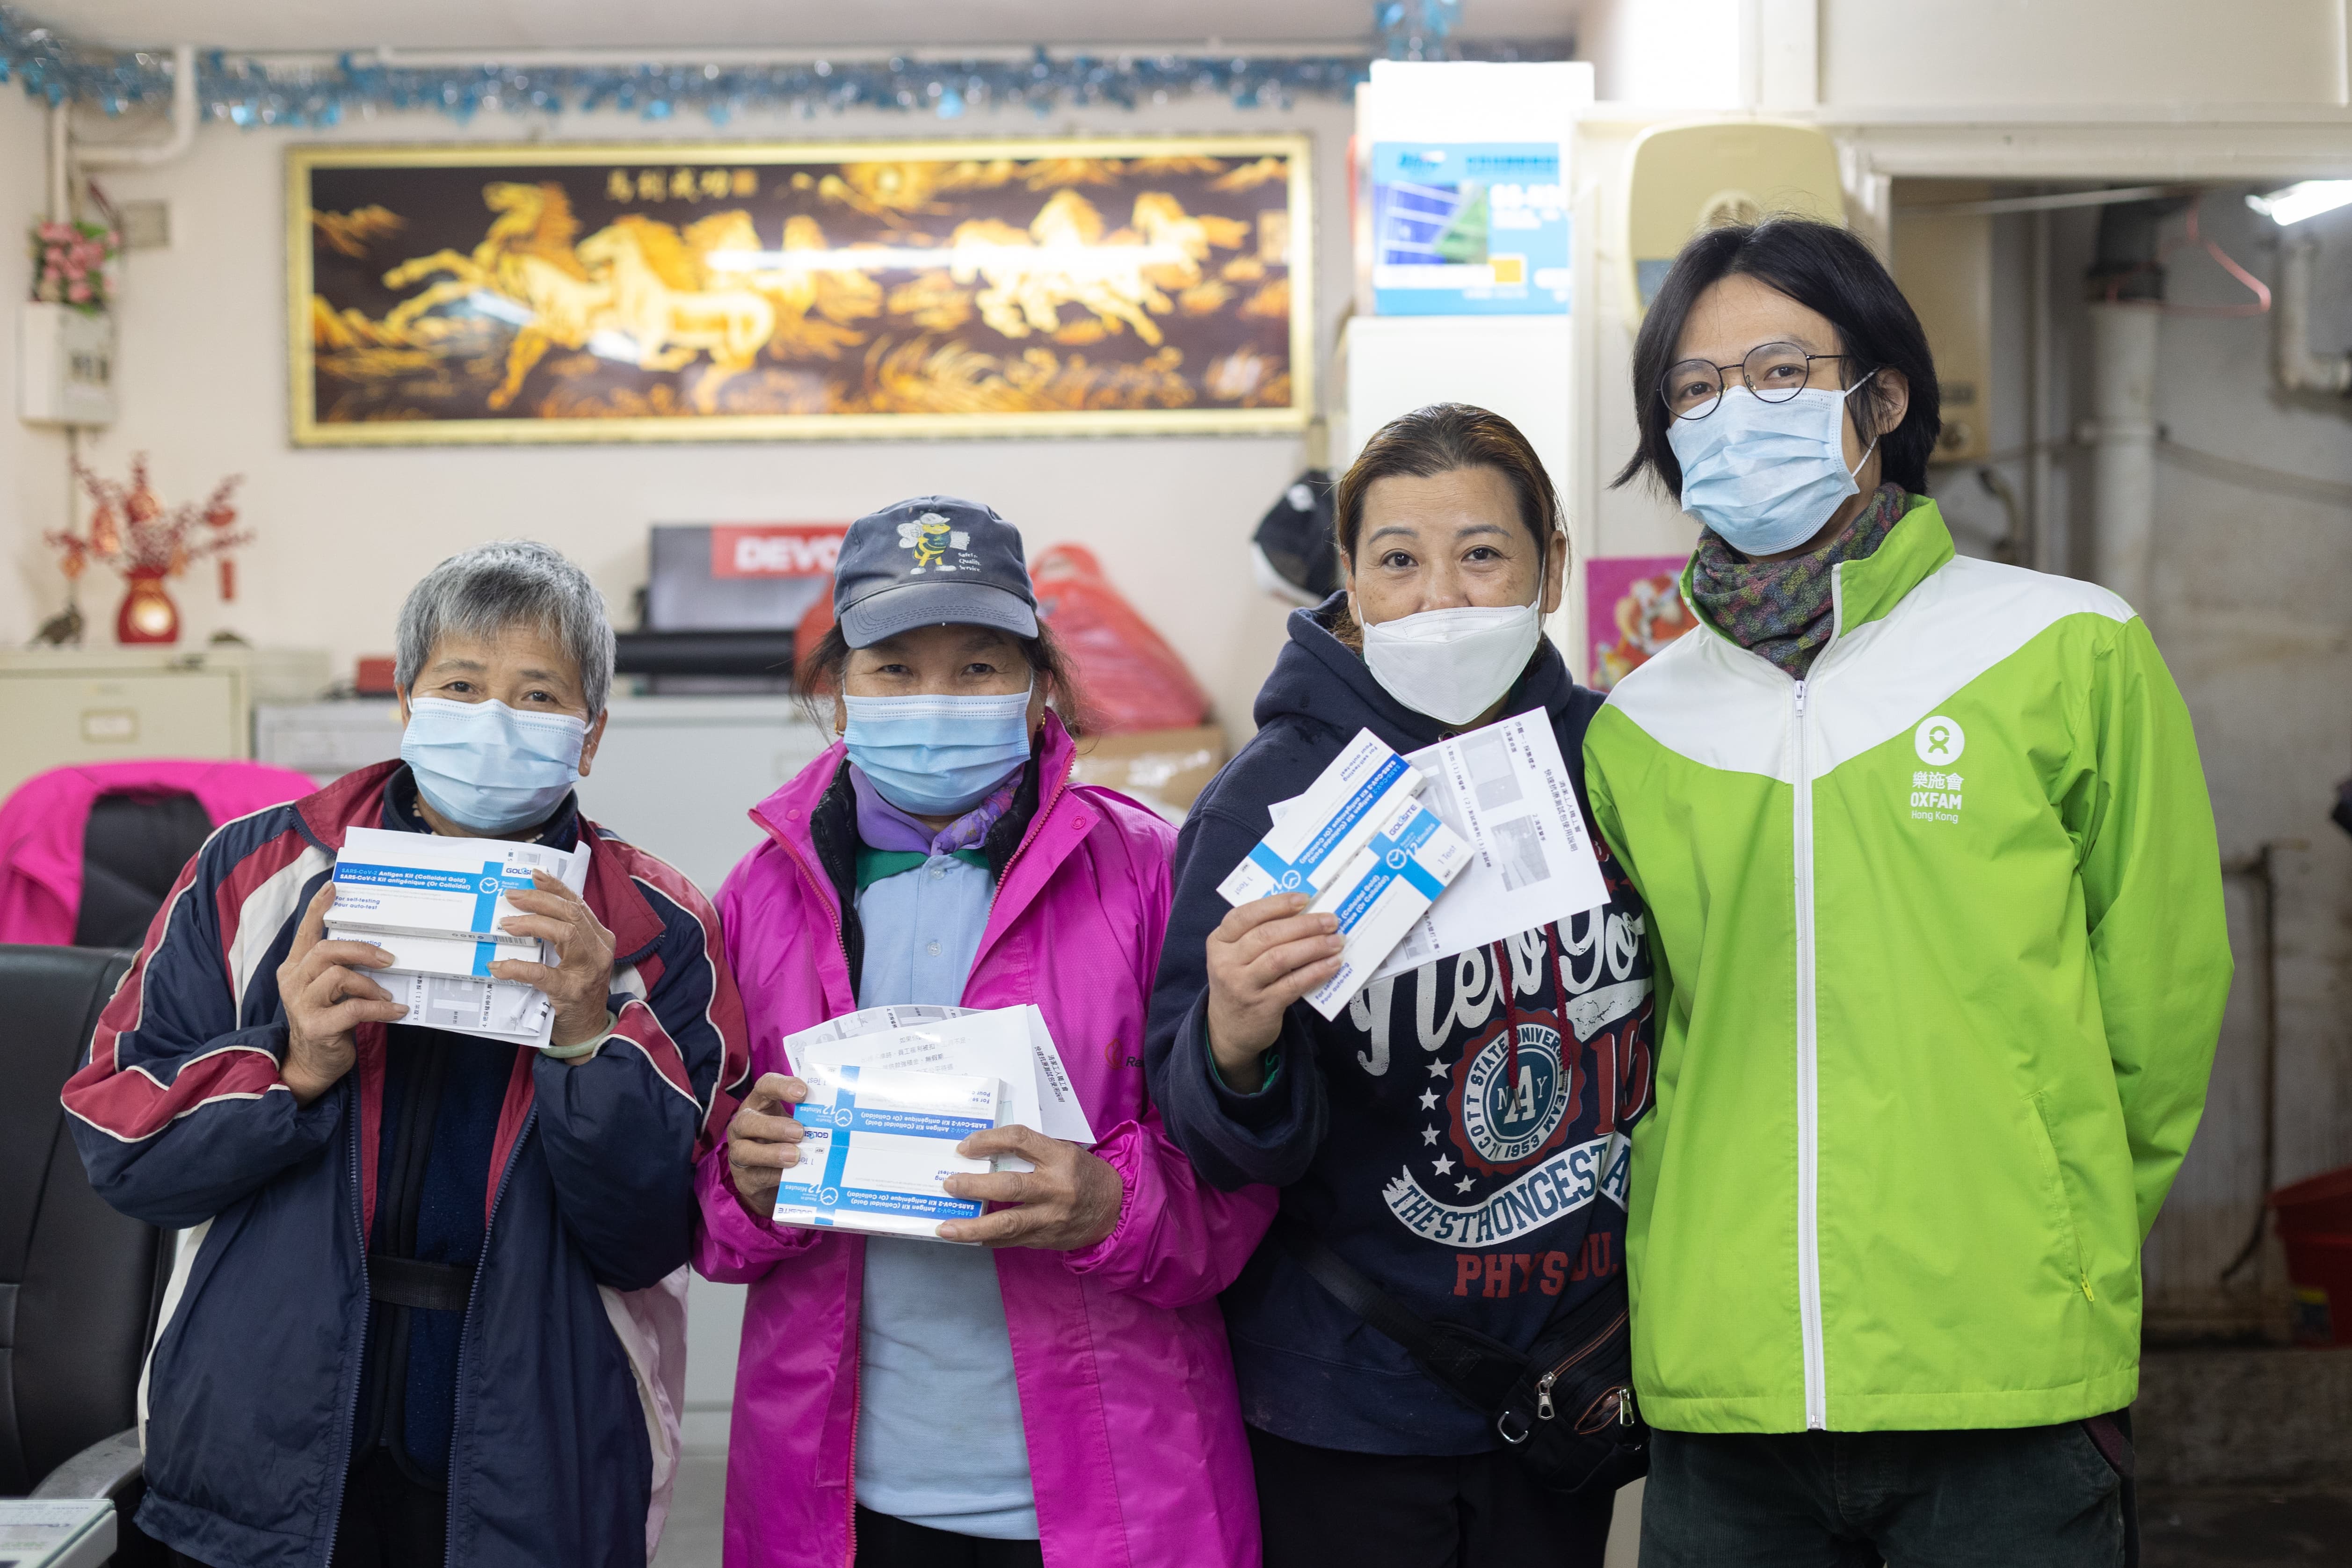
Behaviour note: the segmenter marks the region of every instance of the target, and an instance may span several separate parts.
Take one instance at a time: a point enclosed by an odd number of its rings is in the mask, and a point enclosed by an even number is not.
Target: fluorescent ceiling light
[[[2262,195],[2248,195],[2247,205],[2282,226],[2297,223],[2352,203],[2352,180],[2317,180],[2301,182]]]

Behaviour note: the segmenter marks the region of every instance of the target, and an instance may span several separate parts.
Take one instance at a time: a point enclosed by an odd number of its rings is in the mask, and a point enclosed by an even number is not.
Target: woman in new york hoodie
[[[1279,1185],[1282,1208],[1407,1308],[1528,1349],[1551,1317],[1622,1285],[1626,1129],[1650,1101],[1651,984],[1638,897],[1595,840],[1610,897],[1605,906],[1369,984],[1329,1023],[1300,999],[1337,972],[1335,923],[1294,894],[1230,909],[1216,888],[1269,827],[1268,805],[1299,795],[1361,729],[1402,753],[1531,710],[1549,718],[1582,805],[1581,737],[1602,698],[1575,685],[1538,621],[1559,605],[1568,551],[1553,489],[1521,432],[1489,411],[1444,404],[1402,417],[1374,436],[1338,488],[1336,525],[1345,590],[1290,620],[1290,638],[1255,703],[1256,735],[1199,800],[1178,842],[1176,895],[1152,1003],[1148,1069],[1169,1133],[1215,1186]],[[1267,1241],[1223,1299],[1255,1468],[1268,1568],[1316,1563],[1599,1564],[1607,1538],[1610,1498],[1562,1500],[1532,1486],[1483,1414],[1427,1377],[1403,1350],[1326,1292],[1277,1240]]]

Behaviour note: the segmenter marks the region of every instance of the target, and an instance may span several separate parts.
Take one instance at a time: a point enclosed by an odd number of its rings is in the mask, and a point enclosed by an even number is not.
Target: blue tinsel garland
[[[326,68],[276,69],[214,49],[198,56],[198,97],[205,116],[239,125],[331,126],[361,110],[437,110],[462,121],[485,110],[523,114],[615,108],[656,121],[697,110],[719,126],[746,110],[788,110],[804,116],[858,108],[919,111],[950,121],[979,108],[1025,107],[1042,115],[1059,106],[1108,104],[1128,109],[1192,94],[1217,94],[1242,107],[1284,107],[1301,98],[1348,99],[1365,75],[1373,52],[1274,57],[1175,55],[1053,56],[1040,46],[1028,60],[888,58],[758,65],[650,63],[627,67],[412,67],[379,64],[349,53]],[[85,47],[0,5],[0,83],[15,79],[37,100],[93,104],[110,114],[169,103],[173,88],[167,56]],[[1450,38],[1464,0],[1373,0],[1379,56],[1394,58],[1447,58],[1460,53]],[[1480,51],[1495,58],[1546,58],[1551,50],[1502,46]]]

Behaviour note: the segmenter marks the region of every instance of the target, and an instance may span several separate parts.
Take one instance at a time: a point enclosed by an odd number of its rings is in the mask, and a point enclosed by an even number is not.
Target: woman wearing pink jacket
[[[1252,1475],[1217,1297],[1254,1251],[1275,1207],[1269,1188],[1224,1194],[1198,1181],[1148,1101],[1140,1058],[1148,1002],[1170,903],[1172,830],[1123,796],[1069,782],[1073,742],[1045,698],[1069,696],[1060,657],[1037,620],[1018,532],[986,507],[935,496],[901,503],[852,525],[835,570],[836,629],[805,660],[834,691],[838,743],[751,813],[770,838],[736,867],[718,901],[750,1026],[755,1083],[700,1172],[698,1267],[708,1278],[751,1284],[734,1405],[725,1528],[729,1568],[847,1564],[888,1568],[1229,1564],[1257,1568],[1260,1541]],[[952,1177],[950,1192],[992,1202],[981,1218],[943,1224],[940,1236],[979,1247],[780,1226],[769,1220],[781,1172],[799,1160],[793,1106],[806,1096],[780,1045],[785,1037],[857,1008],[903,1004],[1041,1007],[1099,1142],[1090,1151],[1018,1128],[974,1134],[962,1152],[1025,1155],[1034,1172]]]

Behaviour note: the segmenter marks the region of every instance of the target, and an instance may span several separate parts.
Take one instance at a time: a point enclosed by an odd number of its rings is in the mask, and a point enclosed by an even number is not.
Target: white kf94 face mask
[[[1535,652],[1541,634],[1538,611],[1545,575],[1539,558],[1536,600],[1528,605],[1502,607],[1460,607],[1421,612],[1387,622],[1361,625],[1364,662],[1380,685],[1404,706],[1451,725],[1469,724],[1507,694]]]

